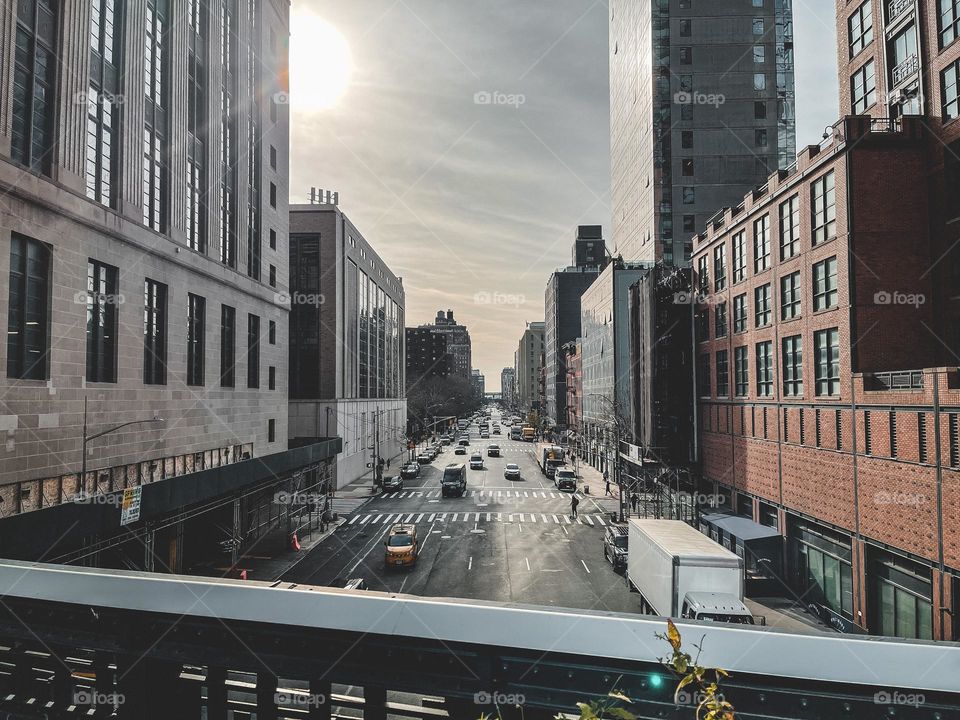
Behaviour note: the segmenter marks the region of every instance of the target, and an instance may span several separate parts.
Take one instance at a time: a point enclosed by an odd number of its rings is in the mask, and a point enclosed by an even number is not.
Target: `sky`
[[[499,391],[501,369],[510,366],[526,322],[544,319],[544,292],[549,273],[568,264],[577,225],[602,224],[610,244],[610,186],[607,4],[589,0],[358,0],[293,0],[291,30],[291,202],[306,202],[310,186],[338,191],[340,206],[405,285],[407,327],[431,322],[439,309],[450,309],[472,334],[473,366],[485,374],[487,391]],[[820,142],[823,129],[838,117],[834,0],[798,0],[794,7],[795,25],[798,147]]]

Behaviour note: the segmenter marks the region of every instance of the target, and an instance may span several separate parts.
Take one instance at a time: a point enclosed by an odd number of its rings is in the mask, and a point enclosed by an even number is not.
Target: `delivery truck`
[[[666,617],[746,624],[755,624],[755,619],[743,602],[744,564],[742,559],[681,520],[631,519],[629,523],[627,570],[628,582],[641,594],[641,608],[644,613]]]
[[[564,457],[563,448],[550,443],[545,443],[541,442],[536,444],[535,449],[535,453],[538,464],[541,470],[548,478],[553,479],[556,468],[565,464]]]

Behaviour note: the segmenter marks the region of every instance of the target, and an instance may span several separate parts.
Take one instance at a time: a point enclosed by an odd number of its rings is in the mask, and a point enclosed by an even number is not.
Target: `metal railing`
[[[904,13],[908,10],[912,9],[914,5],[914,0],[890,0],[887,5],[887,25],[891,24]]]
[[[901,84],[919,70],[919,57],[913,54],[894,67],[891,74],[892,78],[892,86],[895,87]]]
[[[868,376],[870,381],[867,388],[869,390],[889,391],[898,390],[911,390],[922,389],[924,386],[923,378],[924,374],[922,371],[895,371],[891,372],[874,373]]]

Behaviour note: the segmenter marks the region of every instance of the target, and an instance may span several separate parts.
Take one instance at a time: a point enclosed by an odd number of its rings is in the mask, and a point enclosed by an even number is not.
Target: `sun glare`
[[[352,56],[347,40],[332,24],[309,12],[295,13],[291,19],[290,60],[290,101],[295,112],[315,112],[333,108],[348,90],[353,68]]]

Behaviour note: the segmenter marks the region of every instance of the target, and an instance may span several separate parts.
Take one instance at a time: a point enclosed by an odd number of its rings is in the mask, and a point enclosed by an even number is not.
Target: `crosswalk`
[[[569,499],[574,496],[579,500],[584,500],[584,496],[579,493],[565,493],[556,491],[544,490],[468,490],[467,497],[475,497],[481,499],[510,498]],[[390,493],[381,495],[376,499],[381,500],[412,498],[437,498],[441,496],[441,490],[411,490]]]
[[[569,514],[520,512],[506,513],[498,512],[468,511],[466,512],[443,512],[379,513],[373,512],[356,514],[347,522],[347,526],[362,526],[387,525],[395,523],[416,524],[424,523],[429,524],[437,522],[450,523],[511,523],[549,525],[579,525],[593,527],[606,527],[610,522],[598,513],[581,514],[576,518],[571,518]]]

